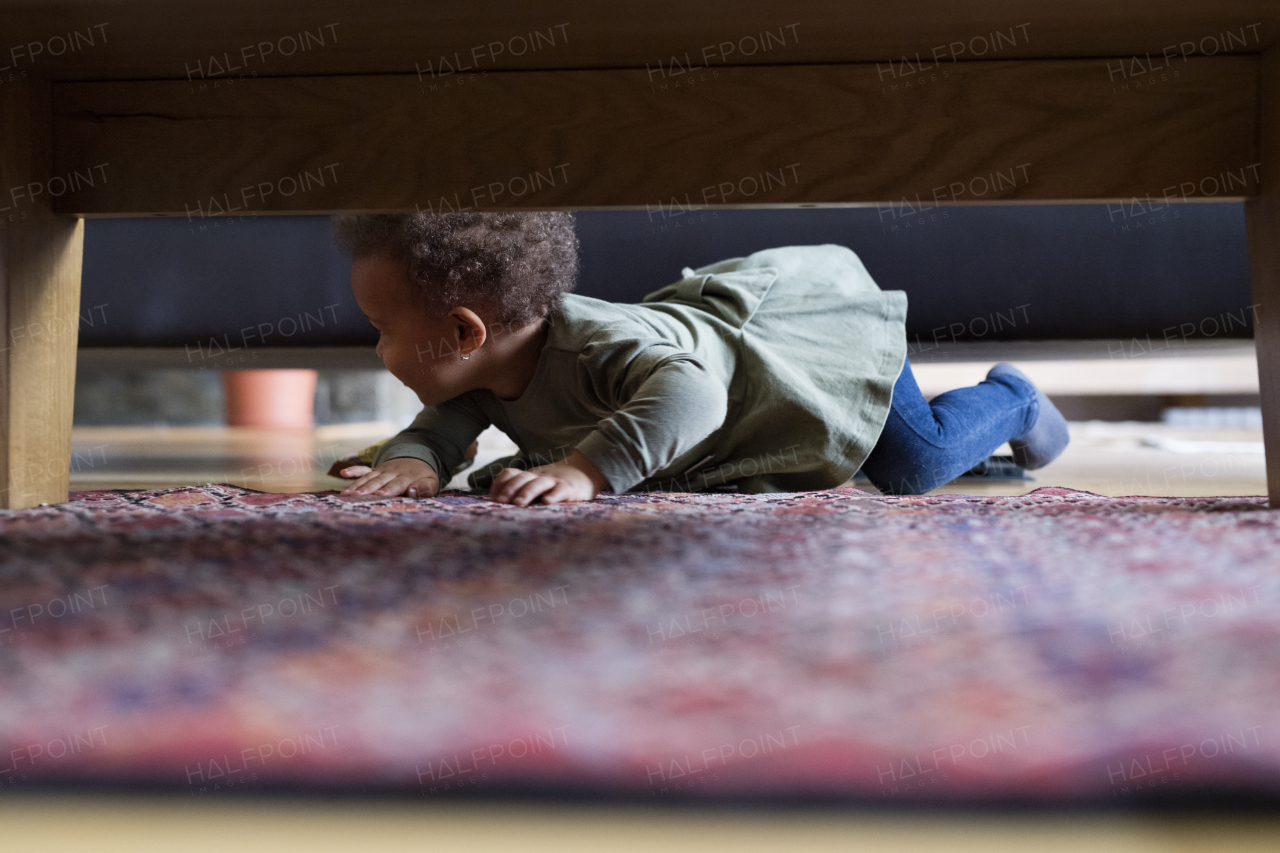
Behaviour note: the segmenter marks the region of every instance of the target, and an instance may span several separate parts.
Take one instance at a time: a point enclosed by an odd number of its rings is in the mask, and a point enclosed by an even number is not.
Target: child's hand
[[[407,493],[409,497],[432,497],[439,491],[440,485],[438,476],[430,465],[416,458],[403,457],[392,459],[375,468],[359,465],[344,468],[338,473],[344,478],[358,478],[355,482],[342,491],[342,495],[359,495],[374,494],[382,496],[396,496]]]
[[[525,506],[537,500],[544,504],[554,504],[562,502],[591,500],[604,488],[608,487],[608,481],[594,464],[577,450],[562,462],[528,469],[504,468],[496,477],[490,489],[490,498],[495,501]]]

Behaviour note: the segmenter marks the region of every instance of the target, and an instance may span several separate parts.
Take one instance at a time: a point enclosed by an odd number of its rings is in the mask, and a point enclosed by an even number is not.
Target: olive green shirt
[[[506,402],[487,390],[473,390],[423,412],[379,450],[375,465],[397,457],[421,458],[434,468],[443,484],[463,462],[466,447],[491,423],[506,433],[522,451],[470,474],[473,489],[486,489],[502,467],[528,468],[560,461],[578,449],[600,469],[614,492],[731,490],[761,492],[824,489],[846,483],[870,453],[888,416],[893,387],[906,358],[906,294],[880,290],[851,249],[829,244],[775,248],[681,272],[684,279],[645,296],[640,304],[616,304],[568,293],[548,318],[550,329],[532,380],[520,399]]]

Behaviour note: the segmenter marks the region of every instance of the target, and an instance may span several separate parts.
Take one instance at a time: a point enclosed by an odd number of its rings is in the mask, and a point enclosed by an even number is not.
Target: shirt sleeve
[[[434,468],[442,489],[452,477],[452,472],[464,460],[466,449],[490,423],[488,416],[473,401],[465,399],[465,395],[435,406],[426,406],[408,427],[387,441],[374,460],[375,466],[395,458],[417,458]]]
[[[604,380],[594,383],[604,402],[616,410],[598,423],[596,428],[576,447],[603,473],[615,493],[625,492],[666,467],[722,426],[727,413],[727,390],[723,382],[693,355],[664,344],[644,348],[635,357],[605,359],[596,372],[605,374]]]

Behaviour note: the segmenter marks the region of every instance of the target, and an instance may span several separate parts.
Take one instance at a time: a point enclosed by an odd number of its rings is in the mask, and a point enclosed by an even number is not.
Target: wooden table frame
[[[545,5],[535,25],[521,5],[502,0],[480,14],[400,2],[280,2],[251,27],[236,20],[254,6],[196,3],[175,7],[113,1],[1,9],[16,24],[0,87],[0,305],[9,334],[0,369],[0,496],[10,509],[67,499],[84,216],[186,216],[197,231],[214,217],[366,211],[641,208],[657,223],[703,207],[886,204],[896,213],[952,204],[1080,201],[1152,205],[1244,200],[1246,204],[1271,505],[1280,507],[1280,309],[1280,154],[1280,50],[1276,3],[1226,0],[1211,10],[1183,0],[1082,3],[1067,10],[1032,0],[995,0],[894,14],[869,2],[709,3],[679,19],[638,4],[617,9],[565,0]],[[270,59],[293,39],[324,38],[325,21],[334,40],[287,61]],[[70,52],[79,32],[104,39]],[[513,59],[520,37],[541,45]],[[418,25],[434,28],[417,42],[407,33]]]

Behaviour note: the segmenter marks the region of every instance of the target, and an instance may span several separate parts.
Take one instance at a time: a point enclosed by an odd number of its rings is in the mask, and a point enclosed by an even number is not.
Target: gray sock
[[[1009,363],[999,363],[991,368],[986,376],[1011,375],[1025,381],[1035,389],[1038,401],[1038,416],[1035,422],[1025,434],[1009,441],[1014,460],[1019,466],[1029,470],[1037,469],[1049,464],[1061,454],[1071,440],[1065,419],[1045,394],[1035,387],[1023,373]]]

